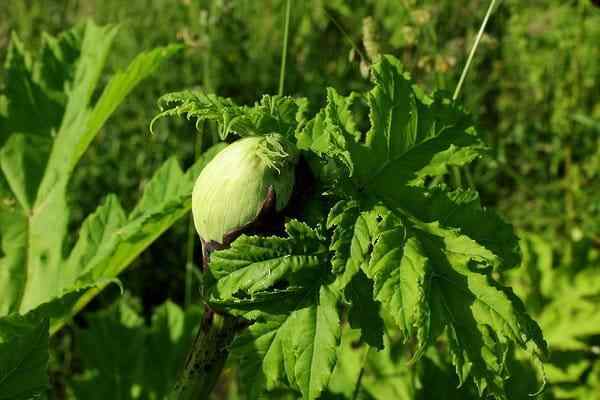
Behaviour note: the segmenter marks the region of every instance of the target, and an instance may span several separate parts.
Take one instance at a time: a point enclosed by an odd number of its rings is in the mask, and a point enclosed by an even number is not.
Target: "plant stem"
[[[217,383],[229,353],[229,347],[233,341],[237,332],[243,327],[241,319],[226,314],[222,315],[213,311],[209,305],[204,304],[204,315],[198,331],[186,358],[185,364],[168,399],[173,400],[192,400],[207,399]],[[205,242],[201,240],[202,246],[202,259],[203,273],[207,272],[210,261],[210,253]]]
[[[473,60],[475,54],[490,17],[495,6],[496,0],[491,0],[485,16],[478,33],[472,46],[465,65],[463,69],[458,83],[455,89],[452,99],[453,101],[457,100]],[[462,184],[460,168],[456,167],[451,167],[452,175],[455,186],[459,188]],[[463,167],[467,172],[467,178],[471,176],[467,166]],[[473,188],[473,182],[469,179],[467,179],[469,186]]]
[[[278,93],[280,96],[283,95],[284,91],[285,72],[286,66],[287,50],[288,44],[289,26],[291,7],[291,0],[287,0],[286,5],[284,25],[284,34],[282,50],[282,56],[280,72],[279,87]]]
[[[483,34],[486,26],[494,8],[496,0],[491,0],[490,4],[487,11],[481,26],[472,47],[466,63],[454,93],[453,96],[453,100],[456,100],[458,97],[467,74],[469,70],[477,48],[479,44]]]
[[[356,51],[359,56],[361,60],[368,61],[366,55],[362,52],[360,48],[357,44],[352,38],[344,29],[336,19],[325,9],[323,10],[329,19],[335,26],[355,52]]]
[[[204,318],[192,345],[192,349],[188,355],[184,368],[168,400],[193,400],[208,399],[210,394],[216,385],[227,358],[229,352],[228,348],[236,334],[238,323],[237,317],[216,314],[207,309],[207,313]]]
[[[352,400],[356,400],[357,399],[360,392],[360,389],[365,370],[365,366],[369,356],[369,354],[371,347],[367,345],[366,349],[365,354],[363,358],[361,368],[359,374],[352,397]]]
[[[185,308],[189,307],[192,302],[192,284],[194,276],[194,252],[196,231],[193,218],[190,214],[188,225],[188,230],[186,250],[185,279]],[[194,145],[194,162],[197,160],[202,151],[203,138],[204,132],[204,126],[203,124],[201,131],[197,133]]]

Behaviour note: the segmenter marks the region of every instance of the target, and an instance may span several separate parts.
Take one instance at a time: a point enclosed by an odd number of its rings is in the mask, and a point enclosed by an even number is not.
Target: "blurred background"
[[[589,0],[503,0],[493,14],[460,97],[466,108],[474,115],[491,149],[490,155],[460,176],[461,184],[477,187],[486,206],[496,208],[524,237],[526,261],[535,263],[534,254],[550,255],[550,270],[568,270],[571,276],[585,269],[598,270],[598,250],[600,246],[600,9]],[[29,48],[36,49],[42,32],[57,33],[88,17],[100,24],[117,23],[122,26],[108,61],[112,70],[122,67],[140,51],[172,42],[184,43],[185,51],[137,89],[109,121],[78,167],[71,183],[72,227],[77,227],[107,192],[116,192],[125,206],[133,206],[145,181],[167,157],[176,154],[186,168],[194,161],[194,128],[183,121],[168,123],[150,137],[147,125],[157,111],[156,99],[165,92],[200,86],[241,103],[252,103],[264,93],[276,93],[279,80],[285,1],[275,0],[5,0],[0,1],[0,60],[4,60],[11,31],[16,31]],[[344,93],[368,88],[364,64],[373,51],[398,55],[417,82],[427,89],[453,91],[489,2],[481,0],[305,0],[292,2],[285,94],[307,97],[315,108],[323,104],[326,86],[332,86]],[[184,218],[150,247],[122,277],[137,312],[149,317],[154,306],[168,299],[183,304],[188,223]],[[552,302],[551,294],[535,293],[535,277],[542,267],[530,267],[506,277],[536,315]],[[71,347],[69,330],[55,339],[55,385],[59,386]],[[98,296],[90,310],[111,303],[115,296]],[[598,335],[591,335],[590,343],[598,343]],[[600,287],[593,295],[600,299]],[[586,379],[583,372],[576,379]]]

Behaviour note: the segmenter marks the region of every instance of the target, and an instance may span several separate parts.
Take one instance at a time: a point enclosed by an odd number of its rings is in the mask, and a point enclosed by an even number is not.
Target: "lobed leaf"
[[[20,400],[44,398],[49,382],[46,370],[48,361],[48,319],[35,310],[25,315],[14,314],[0,319],[0,400]]]
[[[338,294],[329,287],[324,285],[319,288],[309,297],[299,301],[295,309],[288,313],[268,316],[258,320],[233,342],[232,351],[240,364],[241,374],[247,382],[252,382],[250,399],[261,398],[266,390],[288,386],[298,391],[303,399],[317,399],[327,385],[335,365],[340,337],[340,317],[337,310]]]
[[[261,100],[252,106],[238,106],[232,100],[199,91],[191,91],[174,92],[164,95],[159,99],[160,113],[153,118],[150,125],[151,132],[155,124],[160,118],[175,116],[185,116],[188,120],[195,119],[197,128],[203,121],[216,121],[219,128],[219,136],[224,141],[232,133],[242,136],[267,135],[275,132],[289,138],[293,136],[295,131],[302,126],[307,105],[306,100],[288,97],[264,95]]]
[[[354,103],[363,99],[359,93],[343,97],[330,89],[324,120],[312,125],[313,130],[305,140],[348,167],[347,183],[333,187],[331,191],[343,198],[353,197],[353,202],[342,201],[331,210],[329,227],[333,229],[332,249],[339,285],[344,287],[359,268],[373,281],[373,299],[381,304],[384,313],[394,320],[406,341],[415,337],[414,358],[418,359],[440,334],[445,336],[460,383],[472,377],[481,395],[486,393],[505,398],[504,382],[508,377],[506,357],[512,343],[530,351],[535,360],[546,353],[546,344],[538,326],[526,313],[523,305],[510,289],[501,286],[490,273],[517,266],[520,259],[518,241],[511,227],[493,213],[481,207],[477,193],[469,190],[448,191],[444,186],[424,188],[424,178],[445,174],[450,166],[462,166],[480,156],[485,149],[468,117],[455,105],[439,95],[430,98],[422,94],[402,71],[396,60],[386,56],[374,68],[374,88],[364,98],[369,109],[370,129],[366,132],[360,131],[351,111]],[[360,299],[354,299],[350,307],[360,307]]]
[[[217,281],[214,287],[214,296],[218,299],[226,301],[236,298],[252,298],[257,293],[271,289],[278,285],[295,287],[307,285],[311,287],[326,270],[329,253],[328,249],[316,232],[303,223],[293,220],[286,224],[287,238],[250,236],[243,235],[232,243],[229,249],[217,251],[211,255],[210,272]]]

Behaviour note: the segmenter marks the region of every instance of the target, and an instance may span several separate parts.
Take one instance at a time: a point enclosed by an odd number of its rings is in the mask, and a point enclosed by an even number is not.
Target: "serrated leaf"
[[[370,130],[364,133],[358,131],[350,110],[354,103],[362,100],[361,95],[354,93],[347,97],[340,96],[331,89],[328,95],[327,116],[328,128],[322,133],[331,137],[332,148],[329,155],[340,158],[349,166],[356,185],[365,190],[385,193],[395,189],[388,184],[392,181],[397,185],[417,182],[428,176],[437,176],[445,173],[449,165],[460,166],[472,161],[485,150],[485,146],[475,133],[471,122],[457,106],[439,95],[432,98],[423,95],[403,71],[398,61],[392,57],[383,57],[381,61],[373,66],[374,88],[366,95],[365,100],[369,108]]]
[[[252,377],[253,390],[250,399],[264,397],[265,390],[269,390],[282,386],[288,386],[300,392],[303,399],[317,399],[328,383],[336,361],[336,354],[340,338],[340,323],[337,304],[338,298],[336,291],[326,286],[322,286],[310,296],[300,300],[293,311],[289,313],[265,316],[251,326],[235,340],[232,346],[233,355],[239,360],[242,375],[247,378]]]
[[[520,256],[517,239],[511,227],[491,212],[481,207],[477,193],[473,191],[448,191],[445,187],[421,188],[424,177],[443,175],[450,166],[464,165],[479,156],[485,149],[470,121],[457,106],[440,96],[428,99],[402,72],[396,60],[385,56],[374,68],[374,88],[365,97],[372,127],[365,133],[358,131],[349,110],[361,97],[357,93],[344,98],[333,91],[329,94],[324,135],[329,137],[328,155],[348,165],[350,173],[347,185],[338,185],[332,190],[343,198],[350,196],[357,202],[350,208],[340,203],[330,214],[336,263],[344,260],[345,267],[358,265],[373,280],[374,297],[400,328],[405,340],[416,338],[413,357],[418,358],[439,335],[445,333],[460,382],[473,378],[479,392],[504,397],[504,382],[507,377],[505,358],[511,343],[530,350],[534,360],[546,352],[546,346],[538,326],[527,314],[522,303],[512,292],[492,278],[492,270],[500,271],[518,265]],[[345,209],[352,209],[353,217]]]
[[[184,116],[188,119],[195,119],[198,127],[204,120],[214,121],[218,124],[220,137],[223,141],[232,133],[242,136],[259,135],[264,135],[276,132],[289,138],[293,137],[296,130],[302,127],[307,104],[306,100],[282,96],[274,96],[264,95],[260,101],[251,106],[239,106],[229,99],[202,92],[195,92],[189,91],[174,92],[163,95],[159,100],[161,112],[153,118],[150,126],[152,131],[156,121],[165,117],[178,116]]]
[[[371,239],[374,235],[374,230],[376,230],[376,225],[374,220],[362,214],[358,202],[354,201],[346,201],[342,200],[334,205],[330,211],[327,221],[327,227],[333,230],[333,235],[331,241],[330,248],[334,253],[332,260],[333,273],[334,272],[342,275],[337,278],[337,283],[340,288],[344,288],[358,271],[363,263],[367,262],[370,255],[373,249]]]
[[[37,311],[33,311],[23,316],[14,314],[0,318],[0,400],[18,400],[41,399],[46,398],[45,394],[49,384],[48,377],[46,371],[48,360],[48,318]]]
[[[416,337],[417,341],[416,357],[423,351],[428,342],[429,320],[429,312],[426,304],[431,268],[427,257],[422,250],[419,240],[415,237],[407,236],[405,227],[401,225],[390,224],[387,219],[394,219],[388,216],[384,222],[391,225],[385,228],[377,238],[370,261],[363,269],[369,277],[374,280],[374,297],[389,311],[404,334],[405,338]]]
[[[45,37],[40,59],[33,62],[15,35],[6,67],[10,84],[7,88],[8,137],[0,151],[0,168],[17,204],[3,203],[0,209],[2,248],[3,256],[0,260],[0,291],[7,294],[0,299],[0,310],[3,315],[13,312],[24,313],[70,290],[67,284],[74,284],[84,271],[68,271],[62,267],[64,262],[64,243],[67,232],[68,213],[66,189],[73,167],[110,114],[139,81],[150,74],[158,64],[173,54],[173,49],[159,50],[140,55],[125,72],[119,73],[111,80],[96,104],[91,104],[92,96],[100,77],[116,29],[110,26],[101,28],[90,22],[82,28],[77,28],[56,38]],[[44,111],[52,108],[52,118],[45,118]],[[26,121],[35,121],[35,126]]]
[[[239,236],[228,249],[216,251],[211,254],[210,271],[215,281],[212,290],[211,304],[255,322],[236,338],[232,346],[232,354],[241,364],[241,376],[254,382],[248,396],[252,399],[264,398],[267,391],[285,387],[295,390],[305,399],[316,399],[326,386],[335,363],[340,331],[340,319],[338,307],[340,294],[335,284],[326,283],[330,276],[329,250],[324,238],[315,230],[300,222],[292,220],[285,225],[287,237]]]
[[[291,221],[286,224],[287,238],[250,236],[243,235],[234,241],[229,249],[217,251],[211,255],[210,272],[217,282],[214,288],[214,296],[218,299],[223,300],[251,298],[257,293],[272,288],[277,284],[285,284],[291,286],[302,286],[307,284],[310,288],[326,270],[329,253],[326,245],[316,232],[304,224],[297,221]]]

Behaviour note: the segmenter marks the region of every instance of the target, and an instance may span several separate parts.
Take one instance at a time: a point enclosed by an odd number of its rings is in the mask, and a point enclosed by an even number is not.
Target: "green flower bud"
[[[192,196],[192,209],[196,231],[205,242],[216,242],[223,245],[229,235],[234,234],[255,221],[269,200],[274,198],[276,211],[280,211],[287,205],[293,190],[295,175],[294,169],[297,161],[297,152],[294,146],[277,133],[262,137],[249,137],[238,140],[221,151],[204,168],[195,183]]]

